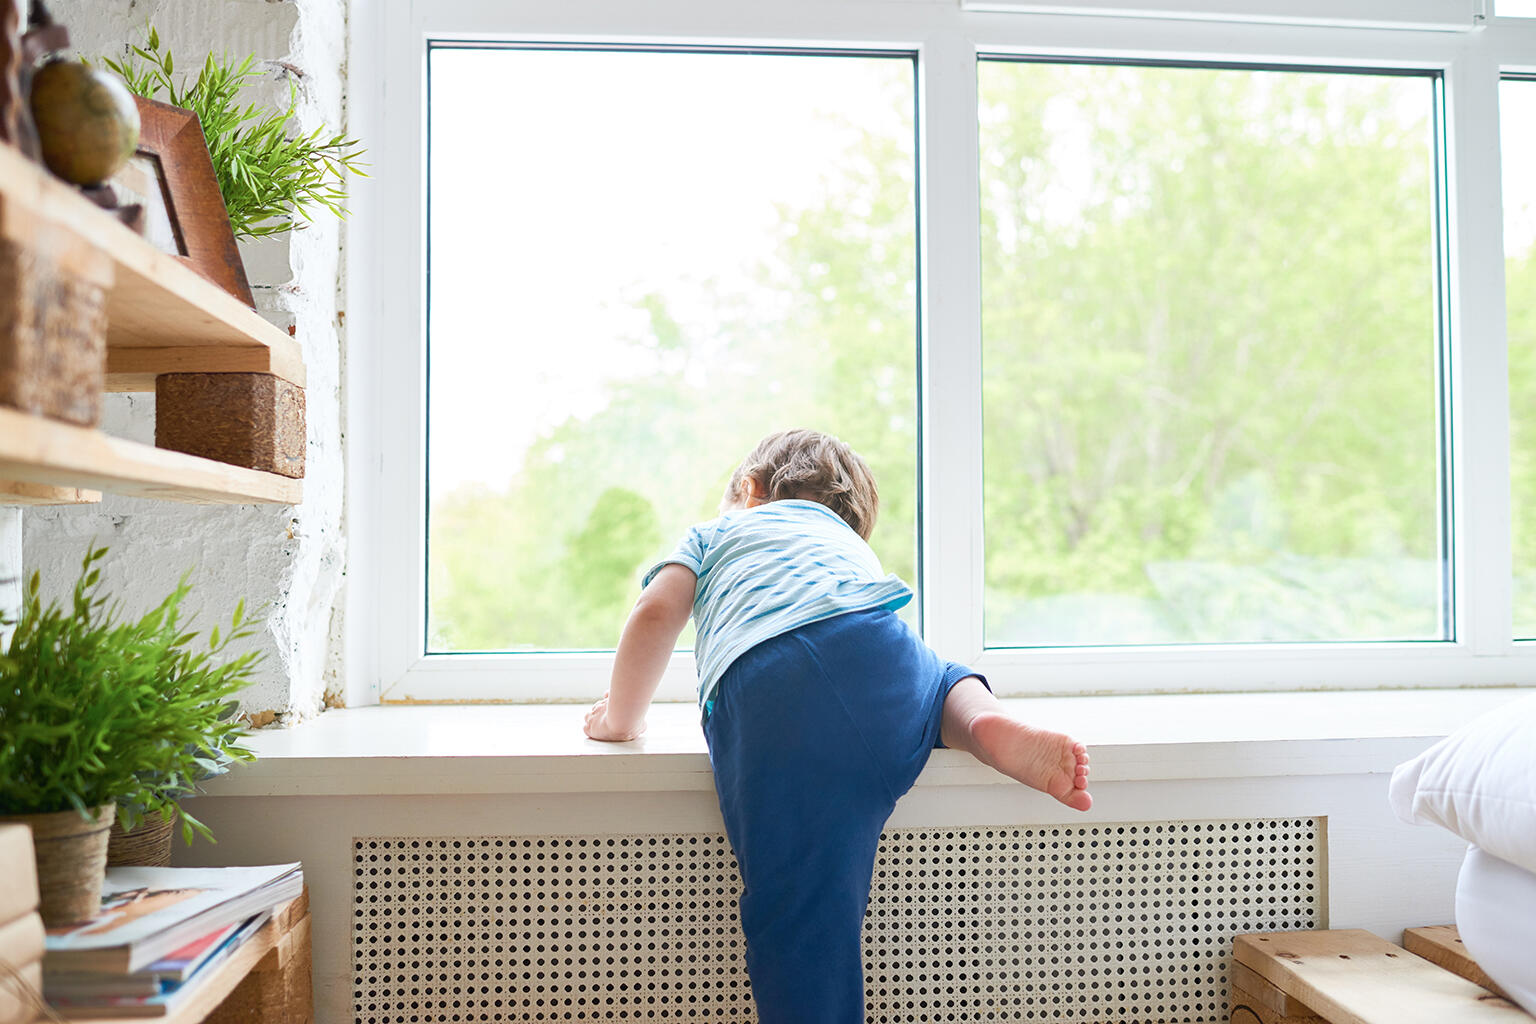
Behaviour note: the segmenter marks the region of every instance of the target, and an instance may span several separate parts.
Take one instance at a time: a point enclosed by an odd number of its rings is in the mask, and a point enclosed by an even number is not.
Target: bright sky
[[[709,310],[699,286],[713,278],[725,294],[749,291],[751,268],[777,248],[778,203],[800,208],[815,202],[824,175],[865,130],[900,131],[893,77],[911,90],[911,62],[877,58],[440,49],[431,56],[431,483],[435,495],[469,480],[501,487],[515,474],[526,446],[544,429],[602,406],[606,380],[650,371],[648,355],[627,344],[648,334],[648,319],[634,306],[648,291],[665,292],[678,319],[708,321]]]
[[[709,323],[706,283],[715,281],[720,294],[749,295],[753,267],[775,250],[780,205],[798,209],[816,202],[824,174],[865,131],[900,132],[895,81],[911,96],[911,63],[890,59],[440,48],[431,57],[431,476],[434,495],[473,480],[498,488],[513,477],[530,442],[573,412],[587,415],[601,407],[607,381],[652,371],[647,353],[630,344],[649,332],[636,303],[650,291],[665,293],[679,319]],[[1513,255],[1536,243],[1536,116],[1536,81],[1503,83],[1506,240]]]

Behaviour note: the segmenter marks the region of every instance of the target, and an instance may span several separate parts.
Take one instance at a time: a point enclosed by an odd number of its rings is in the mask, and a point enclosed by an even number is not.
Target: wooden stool
[[[1362,930],[1273,933],[1235,937],[1231,979],[1231,1024],[1509,1024],[1531,1024],[1536,1020],[1510,1001],[1415,954]]]

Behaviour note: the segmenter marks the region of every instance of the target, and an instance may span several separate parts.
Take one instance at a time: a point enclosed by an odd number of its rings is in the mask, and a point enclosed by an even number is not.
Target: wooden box
[[[31,831],[25,824],[0,825],[0,900],[0,960],[10,965],[19,977],[0,977],[0,1024],[27,1024],[35,1019],[37,1007],[32,995],[41,992],[41,964],[45,942],[44,927],[37,911],[38,893]],[[17,984],[30,987],[31,993],[24,992]]]
[[[1512,1003],[1434,963],[1361,929],[1238,935],[1233,942],[1230,1024],[1506,1024],[1536,1024],[1536,1020]]]
[[[0,985],[0,1024],[29,1024],[37,1019],[36,1004],[30,994],[19,991],[13,979],[7,984]],[[15,966],[19,977],[32,991],[40,993],[42,988],[42,965],[40,957],[30,962]]]
[[[291,478],[303,478],[306,442],[304,389],[269,373],[170,373],[156,376],[156,422],[155,441],[157,446]]]
[[[99,421],[106,355],[106,298],[113,279],[113,265],[105,254],[64,227],[37,217],[14,202],[0,200],[0,405],[92,427]]]

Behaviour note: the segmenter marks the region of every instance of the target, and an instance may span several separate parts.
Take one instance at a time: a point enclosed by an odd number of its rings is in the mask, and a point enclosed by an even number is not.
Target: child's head
[[[878,512],[878,491],[869,466],[851,447],[831,435],[804,429],[777,432],[763,439],[733,473],[722,503],[722,510],[785,499],[805,499],[823,504],[840,516],[861,538],[868,540]]]

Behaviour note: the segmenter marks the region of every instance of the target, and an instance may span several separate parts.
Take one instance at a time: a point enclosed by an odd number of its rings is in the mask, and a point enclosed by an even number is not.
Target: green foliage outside
[[[1513,564],[1515,568],[1513,620],[1515,638],[1536,640],[1536,245],[1506,261],[1506,279],[1511,427],[1511,484]]]
[[[984,63],[981,70],[986,624],[988,644],[1434,639],[1442,636],[1433,209],[1429,79]],[[711,516],[730,467],[766,431],[799,424],[833,431],[865,453],[880,480],[884,507],[873,544],[888,569],[915,583],[916,395],[912,151],[908,141],[867,136],[841,165],[826,203],[783,212],[782,248],[761,270],[762,282],[790,298],[780,319],[741,316],[712,334],[677,323],[663,293],[645,299],[652,331],[632,342],[653,352],[657,373],[615,384],[601,413],[565,422],[534,444],[508,493],[464,490],[434,499],[430,524],[429,647],[434,650],[610,649],[645,568],[693,522]],[[1532,254],[1510,261],[1511,343],[1536,348],[1536,284]],[[1517,454],[1515,492],[1536,499],[1536,444]],[[1536,517],[1526,517],[1515,540],[1519,564],[1536,565]],[[910,105],[910,69],[893,67],[893,105]],[[1536,372],[1515,385],[1514,407],[1536,408]]]
[[[252,79],[261,77],[253,56],[237,62],[208,55],[189,85],[184,74],[178,78],[172,53],[161,50],[157,31],[151,26],[144,47],[134,46],[122,62],[103,58],[102,63],[120,75],[135,94],[194,111],[198,116],[235,238],[261,237],[292,229],[295,217],[311,222],[311,207],[319,206],[345,218],[345,173],[362,174],[359,143],[340,133],[325,136],[320,125],[307,134],[290,133],[289,126],[298,107],[297,92],[290,82],[289,102],[283,111],[272,111],[253,103],[241,105],[239,96]]]
[[[149,814],[178,820],[188,844],[195,833],[212,838],[207,827],[186,812],[180,798],[194,794],[197,781],[223,771],[231,761],[249,761],[254,756],[239,744],[246,730],[232,698],[248,681],[259,656],[255,651],[225,660],[228,646],[254,632],[241,603],[234,611],[227,633],[214,628],[202,650],[195,646],[199,634],[186,630],[179,610],[190,589],[185,575],[163,602],[137,620],[122,620],[119,608],[100,595],[100,562],[107,549],[93,548],[87,551],[70,602],[42,604],[39,574],[32,574],[17,620],[0,619],[0,626],[14,626],[0,663],[0,814],[36,814],[76,809],[83,815],[95,807],[117,803],[119,822],[128,830]]]
[[[981,68],[984,177],[983,273],[987,639],[992,644],[1106,643],[1438,638],[1438,536],[1434,281],[1428,79],[990,63]],[[1069,195],[1070,219],[1041,198]],[[1062,121],[1084,126],[1080,138],[1049,127]]]

